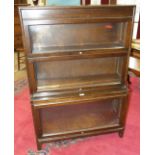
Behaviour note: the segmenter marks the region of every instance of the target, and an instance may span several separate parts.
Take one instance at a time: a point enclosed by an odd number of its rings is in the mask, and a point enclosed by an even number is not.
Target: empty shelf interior
[[[38,91],[52,90],[73,89],[80,88],[93,87],[102,86],[113,85],[117,85],[121,83],[120,76],[117,74],[110,74],[108,75],[100,75],[85,77],[79,77],[65,79],[61,79],[47,80],[38,80]]]
[[[44,108],[40,110],[42,127],[43,135],[45,136],[52,135],[69,132],[76,132],[88,130],[92,130],[101,128],[105,128],[109,127],[118,126],[119,122],[119,111],[120,101],[121,100],[117,99],[105,100],[101,102],[92,103],[88,103],[73,105],[61,106],[49,108]]]

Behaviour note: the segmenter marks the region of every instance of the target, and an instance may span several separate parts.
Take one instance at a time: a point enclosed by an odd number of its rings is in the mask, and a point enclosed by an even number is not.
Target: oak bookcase
[[[106,6],[49,7],[20,7],[19,12],[23,35],[23,41],[26,53],[27,70],[31,97],[31,105],[38,149],[40,149],[43,143],[71,138],[81,137],[106,133],[118,132],[120,137],[122,137],[125,129],[125,122],[128,106],[128,90],[127,81],[128,63],[131,46],[131,42],[135,8],[135,6],[104,5]]]

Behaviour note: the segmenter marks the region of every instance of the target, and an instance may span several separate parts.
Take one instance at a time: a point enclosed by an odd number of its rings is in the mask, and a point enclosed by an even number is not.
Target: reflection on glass
[[[32,52],[35,53],[42,53],[55,52],[53,51],[59,52],[70,51],[75,50],[90,49],[115,48],[124,46],[124,41],[123,41],[125,36],[124,32],[126,25],[126,23],[120,23],[114,22],[116,23],[101,23],[95,24],[97,23],[87,24],[70,24],[62,25],[64,24],[58,25],[39,25],[31,26],[29,27],[30,31],[30,34],[32,42]]]

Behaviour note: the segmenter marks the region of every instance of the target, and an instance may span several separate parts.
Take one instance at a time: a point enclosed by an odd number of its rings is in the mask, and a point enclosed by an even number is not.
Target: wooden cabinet
[[[18,11],[18,7],[23,5],[19,4],[21,5],[15,4],[14,7],[14,48],[15,50],[19,48],[23,48],[22,38],[22,34],[20,22]]]
[[[31,96],[31,102],[35,129],[38,149],[41,149],[41,145],[47,142],[71,138],[81,137],[106,133],[117,132],[123,137],[125,126],[125,121],[128,105],[128,98],[127,77],[129,53],[131,46],[132,31],[135,6],[122,6],[107,5],[103,6],[57,7],[20,7],[20,16],[23,33],[23,40],[26,50],[27,70]]]

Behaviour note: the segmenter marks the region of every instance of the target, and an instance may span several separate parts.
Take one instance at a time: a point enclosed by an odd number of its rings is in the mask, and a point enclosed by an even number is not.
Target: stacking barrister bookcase
[[[22,7],[19,9],[23,35],[23,40],[26,52],[27,69],[31,98],[31,103],[35,130],[38,149],[41,149],[42,144],[48,142],[66,139],[114,132],[118,132],[120,137],[122,137],[125,129],[125,120],[128,107],[128,94],[127,81],[128,63],[132,34],[135,6],[90,6],[68,7]]]

